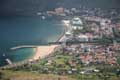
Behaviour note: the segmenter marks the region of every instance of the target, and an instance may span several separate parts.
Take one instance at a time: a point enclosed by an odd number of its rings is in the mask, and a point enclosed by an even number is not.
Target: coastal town
[[[108,11],[97,8],[91,9],[83,7],[80,7],[80,9],[74,8],[69,9],[61,7],[60,7],[58,8],[57,8],[53,11],[47,11],[43,13],[39,12],[37,14],[39,17],[40,15],[43,20],[46,19],[55,18],[60,19],[62,24],[66,27],[64,35],[56,42],[49,42],[47,47],[43,46],[37,46],[36,49],[36,53],[34,57],[34,58],[28,60],[22,63],[14,64],[15,63],[5,66],[1,67],[2,70],[16,70],[14,71],[22,70],[29,71],[37,73],[49,74],[66,75],[74,75],[73,78],[77,75],[77,80],[119,80],[120,78],[120,43],[119,45],[120,39],[120,10],[112,9]],[[57,80],[64,80],[62,79],[54,79]],[[118,77],[116,79],[115,75],[116,76]]]

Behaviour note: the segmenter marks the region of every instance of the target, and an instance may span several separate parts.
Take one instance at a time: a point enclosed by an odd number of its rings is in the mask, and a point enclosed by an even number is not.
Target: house
[[[92,62],[93,58],[91,55],[81,55],[80,58],[83,63],[90,64],[88,63]]]
[[[55,8],[55,11],[56,15],[62,16],[66,16],[66,14],[64,12],[64,8],[62,7],[58,7],[60,8]]]

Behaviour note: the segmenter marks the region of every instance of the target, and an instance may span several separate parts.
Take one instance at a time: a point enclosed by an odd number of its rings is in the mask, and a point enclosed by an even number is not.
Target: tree
[[[120,66],[120,57],[117,58],[117,62]]]

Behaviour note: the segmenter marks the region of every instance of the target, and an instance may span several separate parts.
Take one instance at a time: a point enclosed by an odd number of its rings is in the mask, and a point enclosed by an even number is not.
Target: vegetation
[[[117,61],[120,66],[120,57],[119,58],[118,56]]]
[[[25,71],[21,70],[23,71],[18,70],[20,71],[5,70],[1,70],[0,72],[2,75],[0,78],[0,80],[119,80],[120,78],[120,76],[115,74],[116,73],[110,72],[102,71],[98,73],[90,72],[83,74],[77,74],[67,75],[63,75],[59,76],[61,75],[50,74],[47,74],[43,73],[45,74],[41,73],[43,74],[36,72],[38,71],[34,72],[36,71],[32,72]]]
[[[44,74],[40,74],[33,72],[19,71],[5,70],[1,70],[0,72],[3,74],[1,78],[0,79],[1,80],[76,80],[71,78],[70,78],[67,76],[61,76],[50,74],[46,75]]]
[[[22,66],[14,68],[8,70],[4,70],[0,71],[0,80],[8,80],[12,79],[19,80],[50,80],[119,80],[120,76],[120,71],[117,71],[118,68],[119,70],[119,66],[112,66],[99,64],[97,65],[87,66],[83,65],[83,64],[79,58],[80,57],[76,55],[72,55],[70,54],[64,53],[64,50],[59,50],[61,51],[56,51],[56,53],[52,56],[46,59],[42,59],[40,60],[36,63]],[[95,72],[94,69],[100,70],[98,71],[100,72]],[[85,73],[80,73],[83,72]],[[75,62],[75,66],[74,64]],[[62,53],[64,54],[61,54]]]

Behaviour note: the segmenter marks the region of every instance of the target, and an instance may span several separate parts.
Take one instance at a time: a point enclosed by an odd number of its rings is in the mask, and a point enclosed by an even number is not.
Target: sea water
[[[3,17],[1,18],[0,19],[0,66],[3,65],[7,64],[6,63],[5,59],[8,58],[13,62],[17,62],[22,61],[34,55],[34,49],[32,48],[28,48],[20,49],[12,51],[9,49],[16,46],[25,45],[42,45],[52,41],[55,41],[60,37],[64,30],[64,28],[61,22],[62,21],[54,20],[41,20],[41,18],[39,17]],[[3,55],[4,54],[6,55]]]

